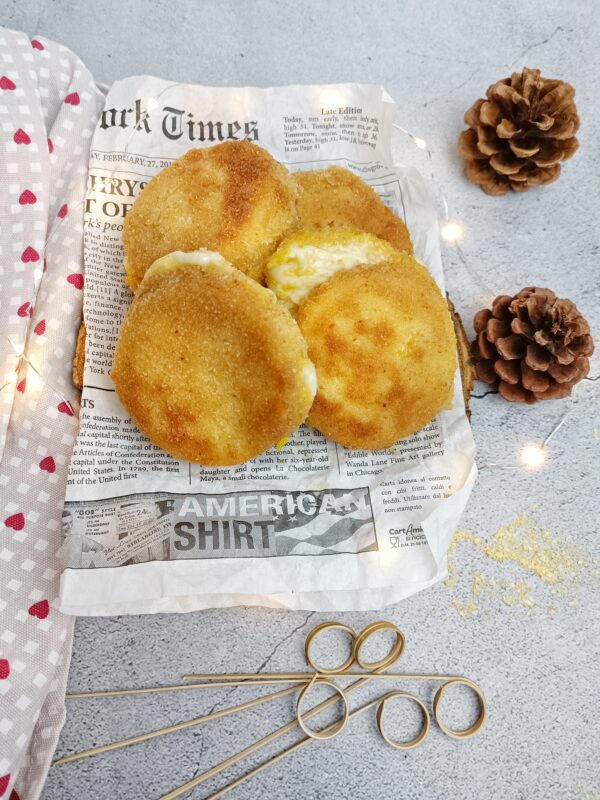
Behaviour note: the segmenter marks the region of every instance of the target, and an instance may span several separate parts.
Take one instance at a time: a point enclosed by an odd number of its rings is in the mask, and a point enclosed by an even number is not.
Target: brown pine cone
[[[579,128],[579,119],[574,99],[575,89],[564,81],[542,78],[539,70],[525,68],[521,74],[517,73],[490,86],[486,92],[487,100],[478,99],[465,114],[464,119],[469,128],[459,135],[458,152],[464,158],[467,177],[490,195],[502,195],[511,189],[521,192],[532,186],[549,183],[560,177],[560,162],[571,157],[579,147],[575,134]]]
[[[573,386],[589,373],[589,356],[593,353],[594,347],[589,326],[572,301],[558,298],[550,289],[527,287],[513,297],[506,295],[495,298],[491,310],[483,309],[475,315],[473,324],[477,337],[472,346],[476,374],[479,380],[498,386],[499,393],[508,401],[533,403],[538,400],[563,398],[570,395]]]

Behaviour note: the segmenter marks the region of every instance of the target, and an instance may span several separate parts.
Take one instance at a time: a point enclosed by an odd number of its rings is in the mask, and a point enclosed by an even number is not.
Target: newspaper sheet
[[[418,257],[444,289],[436,217],[419,173],[393,163],[391,134],[396,105],[382,87],[363,85],[294,86],[271,88],[212,88],[168,82],[150,77],[133,77],[113,84],[93,139],[85,213],[85,280],[86,364],[80,414],[80,430],[70,468],[63,522],[61,609],[68,613],[91,615],[175,611],[244,604],[324,610],[377,609],[427,587],[446,576],[446,550],[476,478],[474,445],[464,406],[457,368],[453,406],[411,437],[382,452],[347,450],[304,425],[284,445],[236,467],[208,469],[173,458],[149,442],[134,426],[117,397],[109,374],[120,325],[132,297],[125,285],[121,236],[124,217],[146,182],[189,149],[243,138],[258,143],[292,171],[341,165],[361,176],[407,223]]]

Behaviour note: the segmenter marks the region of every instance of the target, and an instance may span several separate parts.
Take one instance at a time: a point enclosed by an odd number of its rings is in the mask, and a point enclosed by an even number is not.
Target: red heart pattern
[[[15,531],[19,531],[23,529],[25,524],[25,519],[23,513],[20,512],[7,517],[4,521],[5,526],[14,529]]]
[[[0,597],[6,584],[12,584],[6,627],[4,611],[0,615],[0,734],[11,731],[0,739],[0,800],[20,800],[15,786],[28,785],[19,770],[25,753],[36,763],[48,763],[53,738],[38,737],[34,722],[51,684],[64,691],[64,661],[55,657],[67,653],[72,619],[54,613],[61,567],[54,555],[60,543],[60,501],[70,451],[75,440],[79,405],[52,392],[65,359],[60,349],[80,313],[82,290],[86,289],[81,265],[82,233],[70,224],[84,199],[79,170],[87,167],[90,131],[94,126],[102,102],[93,82],[75,57],[56,44],[3,30],[0,60],[0,149],[7,150],[0,172],[10,172],[4,182],[5,200],[14,212],[14,225],[6,231],[9,241],[5,278],[0,278],[0,296],[6,300],[4,333],[20,343],[27,341],[31,359],[44,375],[42,382],[25,365],[10,374],[7,392],[18,413],[10,415],[2,479],[3,514],[0,518],[0,549],[11,558],[0,571]],[[58,185],[52,168],[57,162],[60,157]],[[41,289],[35,300],[29,284]],[[14,629],[13,641],[2,634]],[[70,85],[68,76],[75,74],[78,81]]]
[[[42,620],[48,617],[50,609],[48,600],[42,600],[31,605],[28,610],[28,614],[41,620]]]
[[[58,404],[57,408],[59,412],[65,414],[69,416],[74,416],[74,412],[72,407],[70,403],[66,401],[62,401]]]
[[[47,456],[39,462],[39,466],[41,470],[45,471],[51,474],[55,472],[56,466],[53,456]]]
[[[31,138],[23,129],[19,128],[15,133],[13,137],[13,141],[17,144],[23,144],[27,145],[31,143]]]
[[[27,189],[22,192],[19,198],[19,205],[35,204],[37,202],[37,198],[34,193]]]
[[[21,260],[23,263],[36,262],[38,261],[40,257],[38,252],[32,246],[26,247],[21,256]]]
[[[73,273],[67,276],[67,282],[74,286],[75,288],[79,289],[83,289],[84,283],[84,278],[82,274],[78,273]]]
[[[16,790],[13,789],[9,798],[9,800],[21,800],[19,795],[17,794]]]
[[[18,316],[23,317],[30,316],[31,318],[33,312],[33,308],[30,302],[25,302],[18,308],[17,312]]]

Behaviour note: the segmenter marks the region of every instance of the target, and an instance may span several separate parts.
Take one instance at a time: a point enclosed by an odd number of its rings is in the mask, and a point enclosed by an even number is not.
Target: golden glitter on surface
[[[584,784],[580,782],[575,787],[575,791],[578,798],[581,798],[581,800],[600,800],[600,789],[595,787],[591,787]]]
[[[579,546],[563,535],[553,535],[545,528],[539,526],[533,517],[531,509],[498,529],[489,542],[469,532],[460,530],[455,533],[448,550],[448,575],[446,586],[453,595],[452,605],[460,616],[465,618],[477,615],[484,606],[499,602],[509,607],[534,608],[537,604],[534,598],[535,585],[523,579],[511,580],[499,579],[485,572],[472,572],[471,577],[470,596],[465,600],[456,596],[458,584],[458,573],[455,562],[456,550],[460,543],[467,542],[474,546],[487,560],[503,566],[514,564],[540,581],[548,587],[549,600],[547,610],[551,615],[556,613],[559,605],[574,607],[577,603],[577,590],[583,581],[597,581],[600,574],[600,562],[587,556]]]

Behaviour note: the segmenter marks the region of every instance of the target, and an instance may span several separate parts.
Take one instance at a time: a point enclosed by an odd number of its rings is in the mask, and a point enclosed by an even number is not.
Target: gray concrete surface
[[[167,0],[90,2],[1,0],[1,23],[62,41],[80,55],[100,82],[138,73],[216,85],[365,81],[383,83],[399,104],[405,127],[425,138],[432,148],[435,181],[466,230],[461,252],[443,248],[449,289],[466,322],[493,292],[513,292],[529,284],[547,286],[577,302],[600,339],[599,233],[600,109],[600,11],[594,1],[525,0],[482,4],[460,0],[380,2],[369,4],[352,1],[171,2]],[[600,621],[597,578],[586,556],[555,598],[547,585],[513,563],[497,564],[466,543],[457,550],[458,587],[454,594],[441,584],[384,612],[407,634],[404,668],[464,672],[485,687],[491,711],[485,733],[468,742],[453,742],[434,729],[423,747],[403,754],[384,745],[377,736],[373,713],[357,719],[334,743],[314,743],[232,793],[239,800],[321,798],[397,800],[600,798],[599,724],[597,706]],[[498,527],[535,504],[537,522],[555,536],[568,535],[590,556],[598,556],[600,381],[581,384],[574,399],[525,408],[506,404],[494,395],[473,399],[473,424],[482,471],[461,527],[489,541]],[[300,668],[304,636],[325,615],[239,608],[186,615],[79,620],[69,682],[72,690],[168,683],[187,670],[215,671]],[[574,84],[582,119],[581,148],[558,182],[542,190],[501,198],[488,198],[465,180],[453,148],[465,108],[494,80],[526,65]],[[120,752],[51,770],[42,800],[158,797],[288,719],[293,705],[289,697],[275,704]],[[70,703],[58,753],[69,752],[194,716],[250,696],[250,689],[216,690],[206,693]],[[483,573],[507,582],[526,581],[536,606],[508,605],[496,594],[478,605],[478,614],[461,618],[451,601],[469,599],[472,573]],[[525,443],[542,441],[568,409],[571,413],[548,444],[548,461],[540,472],[513,469],[518,451]],[[191,795],[203,798],[243,771],[236,767]],[[341,614],[345,622],[360,628],[378,614]],[[595,356],[591,377],[599,375],[599,359]],[[432,687],[427,685],[422,697],[431,699]],[[406,159],[415,157],[407,143]]]

